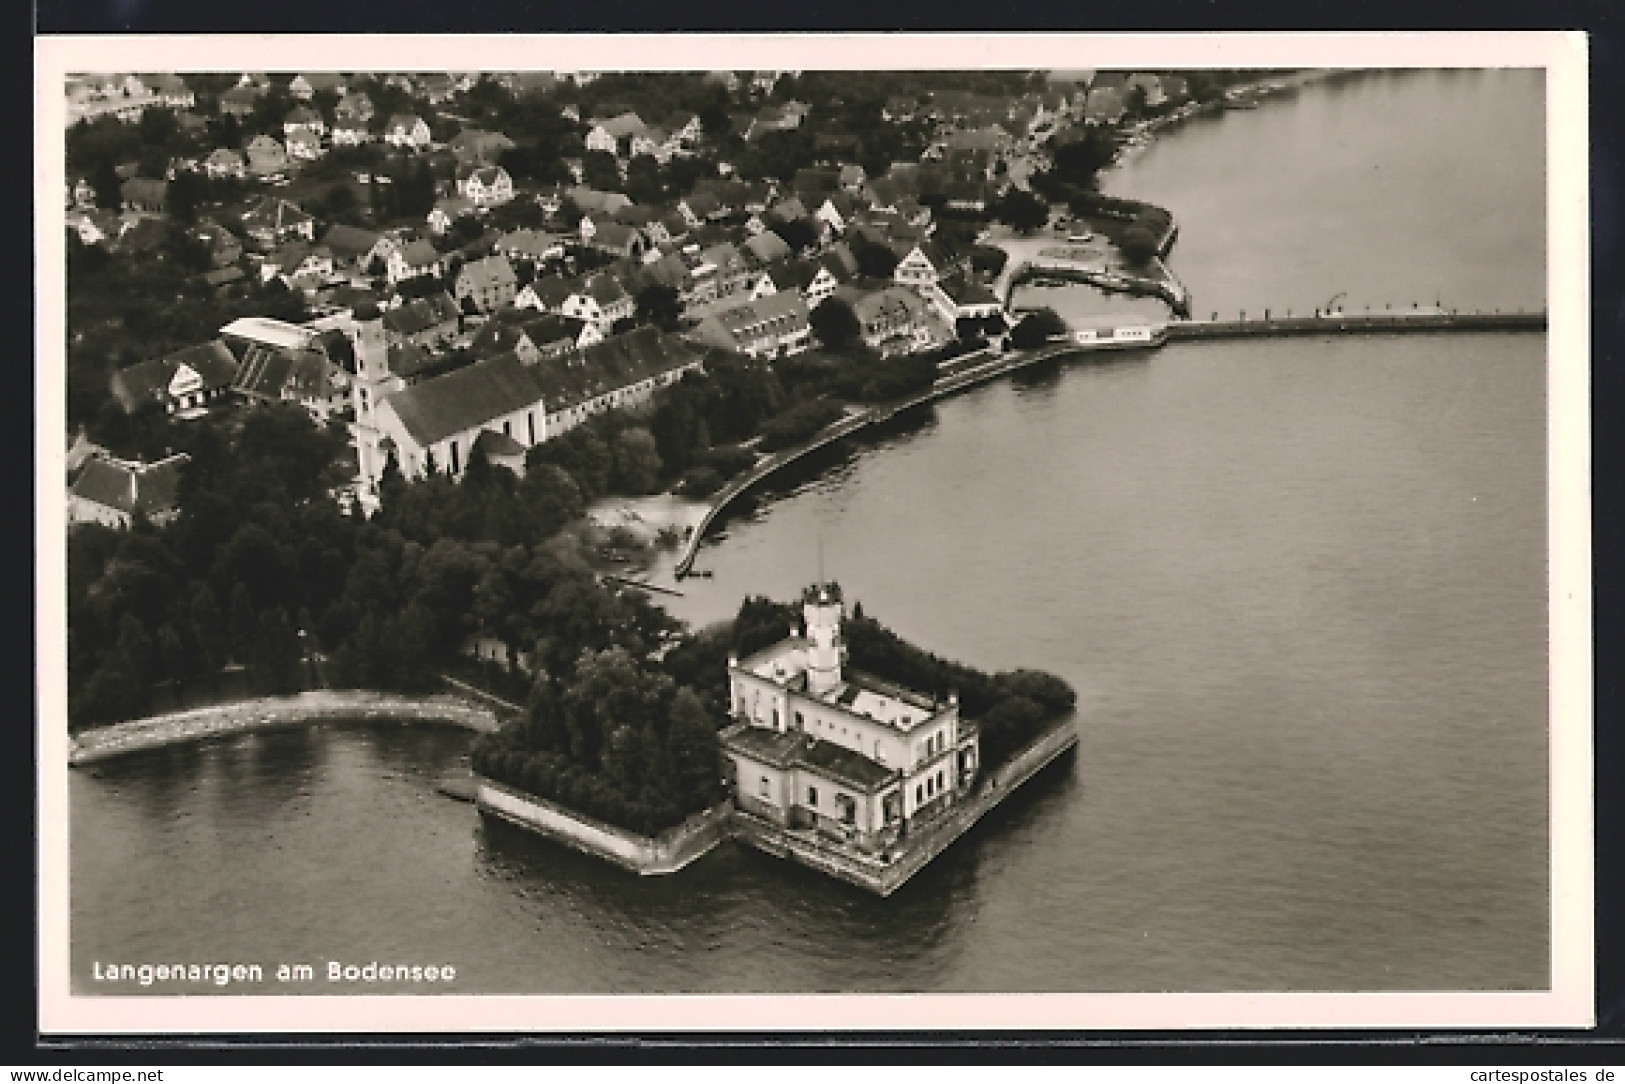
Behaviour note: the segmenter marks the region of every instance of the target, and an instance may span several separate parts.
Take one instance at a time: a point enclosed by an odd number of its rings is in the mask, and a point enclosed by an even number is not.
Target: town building
[[[178,453],[150,464],[93,456],[87,458],[68,492],[68,523],[96,523],[120,529],[129,528],[136,517],[141,516],[156,524],[166,523],[177,514],[177,495],[181,469],[190,459],[185,453]]]
[[[182,417],[195,416],[230,389],[238,368],[237,358],[219,338],[124,368],[113,374],[109,387],[114,398],[126,412],[133,412],[147,405],[161,405],[167,413]]]
[[[756,358],[782,357],[802,352],[809,347],[812,335],[807,304],[798,292],[792,290],[773,294],[715,312],[703,319],[692,334],[697,341]]]
[[[395,147],[416,150],[427,148],[431,141],[430,129],[423,119],[414,114],[397,114],[389,118],[384,130],[383,141]]]
[[[730,714],[735,721],[719,735],[737,810],[785,829],[810,831],[872,853],[888,852],[970,794],[980,768],[978,731],[960,718],[957,698],[951,693],[945,702],[847,668],[842,631],[845,607],[838,584],[821,582],[804,591],[801,631],[745,659],[730,657],[728,667]]]
[[[453,286],[453,292],[458,301],[471,302],[480,312],[489,313],[508,305],[514,300],[518,286],[514,269],[505,256],[491,255],[479,260],[467,262],[459,270]]]

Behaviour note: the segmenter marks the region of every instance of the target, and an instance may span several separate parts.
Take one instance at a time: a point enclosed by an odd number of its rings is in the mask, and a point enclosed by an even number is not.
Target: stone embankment
[[[888,855],[872,855],[810,829],[794,829],[777,825],[724,802],[653,838],[638,835],[479,775],[474,777],[474,795],[479,811],[643,876],[676,873],[730,838],[774,856],[790,860],[885,897],[893,893],[1013,792],[1077,744],[1076,718],[1069,716],[1042,734],[938,818],[916,829]]]
[[[69,764],[78,765],[127,754],[240,733],[287,728],[328,721],[404,720],[454,725],[478,731],[495,730],[498,718],[492,710],[459,697],[444,695],[414,698],[366,691],[318,690],[290,696],[236,702],[119,723],[83,731],[70,739]]]

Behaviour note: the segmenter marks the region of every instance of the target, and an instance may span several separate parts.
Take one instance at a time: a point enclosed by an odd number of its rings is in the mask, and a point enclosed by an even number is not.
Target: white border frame
[[[921,1028],[956,1030],[1232,1029],[1293,1027],[1470,1028],[1593,1027],[1594,995],[1587,46],[1579,32],[1362,33],[1297,34],[871,34],[47,37],[35,39],[35,160],[37,291],[36,511],[38,566],[39,1027],[44,1034],[414,1032],[864,1031]],[[654,70],[759,69],[1319,67],[1450,68],[1512,66],[1545,68],[1548,154],[1548,432],[1552,990],[1530,993],[1120,994],[681,996],[74,996],[69,989],[65,578],[63,289],[64,75],[75,71],[518,70]]]

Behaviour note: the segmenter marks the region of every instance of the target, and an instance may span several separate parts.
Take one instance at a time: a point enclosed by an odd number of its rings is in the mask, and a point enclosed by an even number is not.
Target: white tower
[[[805,589],[803,596],[803,612],[809,644],[807,678],[809,695],[823,695],[841,683],[841,649],[840,626],[844,611],[839,585],[834,583],[821,583]]]
[[[389,371],[388,350],[381,315],[375,305],[364,301],[355,311],[355,352],[356,373],[352,388],[361,487],[367,495],[375,494],[377,483],[383,472],[387,456],[381,445],[382,435],[376,423],[376,409],[380,398],[397,389],[400,384]]]

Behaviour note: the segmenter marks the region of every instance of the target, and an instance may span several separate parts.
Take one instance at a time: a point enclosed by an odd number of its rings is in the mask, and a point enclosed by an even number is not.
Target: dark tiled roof
[[[811,741],[793,756],[795,764],[833,780],[867,791],[876,790],[894,778],[894,772],[867,757],[830,741]]]
[[[180,471],[190,457],[181,453],[155,463],[135,468],[99,458],[89,458],[71,490],[77,497],[128,513],[139,511],[151,516],[167,512],[175,507]]]
[[[353,261],[369,253],[381,238],[380,234],[353,226],[340,224],[332,226],[323,237],[322,241],[333,254],[335,258]]]
[[[782,732],[746,724],[733,727],[723,731],[719,737],[724,748],[736,750],[743,754],[781,768],[790,766],[792,757],[804,742],[804,736],[798,732]]]
[[[510,353],[465,367],[395,393],[385,398],[415,441],[426,447],[455,434],[477,428],[497,417],[529,407],[542,399],[542,391],[531,370]]]

